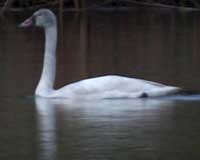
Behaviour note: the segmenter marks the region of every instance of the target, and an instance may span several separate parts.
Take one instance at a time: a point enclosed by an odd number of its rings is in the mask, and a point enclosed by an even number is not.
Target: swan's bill
[[[30,17],[20,24],[19,27],[29,27],[33,25],[33,16]]]

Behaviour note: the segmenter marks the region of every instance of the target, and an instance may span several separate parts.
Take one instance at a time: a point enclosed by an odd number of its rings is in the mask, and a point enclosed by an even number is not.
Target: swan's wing
[[[149,95],[155,95],[155,96],[159,95],[159,93],[165,94],[166,91],[168,92],[172,89],[167,86],[162,84],[144,80],[138,79],[130,78],[119,76],[101,76],[103,77],[92,78],[76,82],[68,85],[60,89],[55,92],[56,96],[61,96],[66,95],[66,96],[79,98],[80,97],[84,98],[87,97],[98,99],[102,98],[106,98],[133,97],[139,97],[143,94],[145,93]],[[166,88],[167,90],[165,91]]]
[[[140,90],[147,90],[151,88],[154,88],[163,87],[164,85],[157,83],[152,82],[138,79],[131,78],[119,76],[101,76],[103,77],[92,78],[84,80],[79,81],[71,84],[67,85],[67,88],[73,90],[74,92],[85,93],[90,93],[108,91],[114,90],[125,91],[132,91],[132,92]]]
[[[151,81],[144,80],[140,79],[137,79],[137,80],[142,82],[148,84],[159,87],[165,87],[166,85],[159,83]]]

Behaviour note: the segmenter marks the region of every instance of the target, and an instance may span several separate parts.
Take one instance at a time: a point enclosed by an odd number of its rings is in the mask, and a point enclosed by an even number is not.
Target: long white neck
[[[56,74],[56,55],[57,37],[57,26],[55,22],[55,25],[50,26],[45,28],[45,50],[44,57],[42,74],[40,80],[36,89],[35,92],[36,95],[46,96],[52,92],[53,90],[54,83]]]

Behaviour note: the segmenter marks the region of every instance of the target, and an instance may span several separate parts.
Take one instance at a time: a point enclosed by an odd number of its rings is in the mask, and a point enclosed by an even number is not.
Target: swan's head
[[[25,27],[36,26],[46,28],[56,25],[56,18],[54,14],[51,10],[47,9],[39,9],[39,10],[33,13],[33,15],[20,24],[20,27]]]

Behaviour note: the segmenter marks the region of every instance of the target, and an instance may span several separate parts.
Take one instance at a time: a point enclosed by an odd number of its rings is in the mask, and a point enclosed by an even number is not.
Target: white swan
[[[33,25],[44,28],[45,34],[45,49],[43,67],[41,78],[35,91],[35,95],[48,98],[60,98],[85,99],[89,100],[94,99],[117,98],[128,98],[151,97],[155,97],[159,96],[170,95],[179,92],[181,89],[178,87],[169,86],[158,83],[153,82],[144,80],[125,77],[113,75],[104,76],[95,78],[86,79],[75,83],[69,84],[59,89],[54,89],[53,86],[55,80],[56,66],[56,57],[55,52],[56,54],[57,38],[57,21],[55,16],[50,10],[46,9],[41,9],[35,12],[34,12],[32,16],[24,21],[24,22],[19,25],[22,27],[28,27]]]

